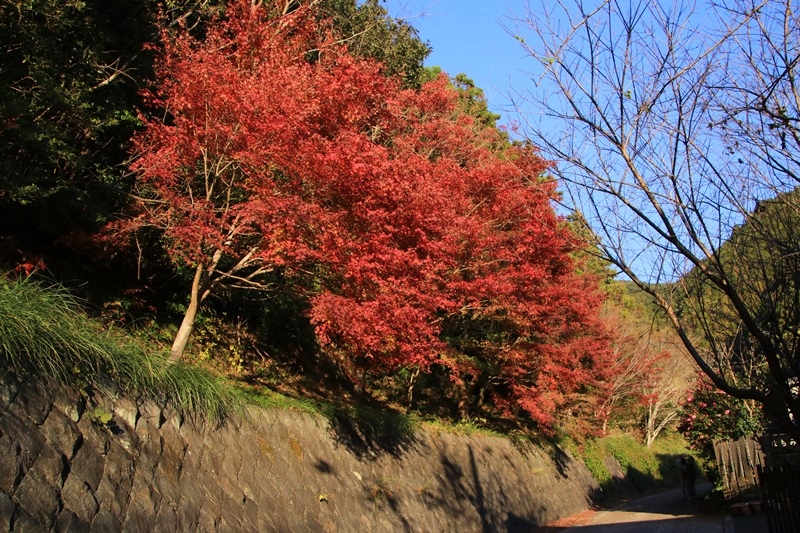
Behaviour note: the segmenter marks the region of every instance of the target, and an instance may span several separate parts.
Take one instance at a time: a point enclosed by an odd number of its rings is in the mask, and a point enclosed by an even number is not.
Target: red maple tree
[[[181,358],[201,302],[220,288],[265,288],[264,275],[272,269],[315,272],[310,315],[321,345],[355,380],[358,372],[383,372],[409,365],[427,372],[434,364],[448,368],[454,381],[492,369],[494,404],[507,411],[522,410],[544,425],[552,424],[555,409],[565,404],[570,394],[603,378],[599,361],[608,351],[596,317],[600,297],[593,279],[578,275],[570,253],[582,244],[552,208],[556,184],[542,177],[548,166],[530,147],[509,145],[494,128],[480,126],[457,106],[458,95],[444,75],[417,90],[401,89],[400,81],[382,76],[380,63],[354,58],[332,40],[308,7],[275,18],[263,7],[240,1],[200,41],[184,31],[163,35],[163,51],[150,102],[164,112],[159,118],[144,118],[146,127],[136,141],[137,202],[135,214],[108,228],[120,237],[150,225],[163,232],[171,258],[194,269],[189,305],[171,351],[172,358]],[[476,338],[474,353],[464,358],[459,335]],[[465,332],[466,324],[483,324],[483,333]]]
[[[554,413],[579,391],[598,386],[608,375],[608,341],[597,314],[602,298],[595,279],[578,275],[570,252],[583,245],[554,211],[555,183],[542,177],[548,165],[532,149],[500,142],[500,133],[492,128],[476,128],[473,118],[458,112],[457,95],[444,77],[416,91],[401,92],[388,107],[401,121],[383,123],[383,134],[392,141],[388,160],[370,162],[370,187],[360,187],[359,209],[349,213],[351,235],[360,234],[354,228],[369,228],[369,234],[348,241],[335,264],[335,283],[313,299],[312,315],[322,345],[337,352],[354,380],[361,370],[384,373],[405,365],[426,371],[433,365],[447,366],[454,381],[492,369],[492,401],[505,412],[523,411],[545,426],[554,423]],[[491,339],[481,341],[472,358],[464,358],[457,342],[448,342],[454,323],[466,323],[481,323],[491,329]]]
[[[324,158],[304,159],[304,149],[323,153],[330,142],[343,142],[381,120],[381,103],[395,91],[394,84],[380,75],[380,65],[350,58],[342,48],[321,40],[318,26],[306,9],[274,19],[265,7],[241,2],[230,5],[227,18],[209,26],[207,37],[200,41],[185,31],[163,35],[157,82],[150,95],[151,105],[164,111],[160,116],[143,118],[146,128],[135,140],[136,159],[132,166],[137,178],[137,214],[112,224],[109,230],[120,237],[149,226],[162,230],[171,257],[194,268],[190,302],[170,354],[174,360],[182,356],[200,305],[209,295],[224,287],[264,288],[263,275],[277,267],[294,266],[323,259],[327,249],[335,244],[339,213],[321,201],[329,180],[338,179],[307,165],[324,163]],[[315,49],[319,56],[313,62],[306,57]]]

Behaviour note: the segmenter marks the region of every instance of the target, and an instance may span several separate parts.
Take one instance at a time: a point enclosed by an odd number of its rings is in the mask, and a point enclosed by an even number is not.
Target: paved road
[[[716,514],[704,514],[699,500],[684,501],[681,491],[677,489],[632,501],[615,509],[597,512],[587,524],[567,529],[564,533],[638,533],[642,532],[653,533],[724,533],[724,518]],[[701,496],[710,489],[709,485],[698,486],[698,494]]]

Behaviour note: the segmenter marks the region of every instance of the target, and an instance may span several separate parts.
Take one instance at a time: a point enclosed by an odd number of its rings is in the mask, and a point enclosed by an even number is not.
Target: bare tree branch
[[[600,254],[660,305],[697,365],[720,389],[736,397],[758,401],[787,430],[800,437],[797,380],[800,373],[800,315],[788,309],[800,299],[793,255],[800,251],[800,239],[790,238],[798,218],[800,162],[800,91],[797,86],[799,19],[790,1],[733,0],[690,7],[644,1],[632,4],[609,0],[589,10],[583,0],[577,0],[540,13],[529,12],[517,21],[516,35],[539,70],[536,87],[515,96],[526,136],[556,165],[552,172],[565,189],[566,206],[582,213],[597,235]],[[539,112],[522,114],[522,104]],[[759,208],[772,199],[769,214]]]

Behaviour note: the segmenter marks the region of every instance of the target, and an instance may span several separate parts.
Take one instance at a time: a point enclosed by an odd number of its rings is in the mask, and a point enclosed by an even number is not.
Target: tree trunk
[[[414,387],[416,383],[416,380],[419,375],[421,371],[421,367],[417,366],[410,376],[407,397],[407,407],[406,411],[408,414],[411,410],[413,405],[413,399]]]
[[[202,298],[200,286],[203,274],[203,266],[199,265],[196,271],[192,285],[190,298],[190,302],[175,338],[170,353],[170,360],[174,362],[181,359],[192,331]]]

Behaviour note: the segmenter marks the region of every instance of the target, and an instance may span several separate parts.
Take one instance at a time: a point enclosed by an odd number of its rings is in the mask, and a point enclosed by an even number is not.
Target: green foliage
[[[75,229],[88,229],[117,200],[113,185],[121,183],[120,163],[126,158],[127,140],[139,123],[135,109],[139,87],[132,74],[142,80],[148,73],[149,58],[142,46],[155,35],[151,12],[155,2],[108,2],[101,0],[16,0],[0,4],[0,47],[3,67],[0,71],[0,206],[11,213],[17,226],[15,230],[35,236],[41,233],[51,237]]]
[[[700,473],[708,472],[707,461],[701,456],[697,452],[691,445],[683,435],[674,428],[661,433],[651,446],[650,450],[660,459],[659,469],[661,479],[668,483],[673,480],[678,480],[681,478],[676,461],[681,455],[688,454],[695,457]],[[668,458],[668,460],[661,460],[661,458]]]
[[[796,375],[798,368],[798,346],[800,342],[800,234],[800,188],[760,202],[742,225],[734,228],[730,237],[719,249],[714,262],[705,264],[711,274],[725,280],[729,291],[735,291],[738,306],[724,289],[710,282],[709,277],[696,268],[681,280],[684,296],[680,302],[679,311],[689,330],[702,341],[697,344],[707,359],[715,362],[715,370],[729,383],[739,387],[769,392],[769,396],[782,402],[782,408],[770,407],[773,415],[781,416],[787,407],[796,409],[797,405],[790,390],[791,376]],[[740,402],[734,402],[725,408],[741,414]],[[746,408],[752,413],[752,405]]]
[[[659,462],[655,454],[629,435],[610,437],[605,440],[605,447],[618,462],[638,490],[645,491],[659,480],[661,472]]]
[[[114,416],[101,407],[96,407],[90,412],[88,414],[93,423],[102,426],[108,426],[111,422]]]
[[[603,258],[601,253],[597,246],[599,238],[589,225],[587,220],[581,212],[577,211],[568,215],[567,221],[573,233],[586,243],[585,249],[575,252],[574,255],[581,260],[581,268],[587,272],[598,277],[604,283],[607,292],[612,292],[615,288],[619,286],[619,282],[614,282],[614,278],[616,274],[607,260]]]
[[[604,488],[611,486],[613,480],[609,471],[605,463],[605,459],[607,451],[601,443],[595,440],[590,440],[583,446],[582,458],[585,464],[597,482]]]
[[[624,305],[631,313],[641,315],[650,318],[655,326],[660,328],[671,327],[664,314],[662,309],[657,305],[652,296],[643,291],[631,281],[619,282],[622,294],[621,299]],[[674,288],[669,284],[661,284],[660,291],[668,292]]]
[[[475,86],[475,82],[464,73],[460,73],[450,80],[459,94],[459,105],[462,112],[474,118],[480,127],[489,128],[496,128],[497,122],[500,118],[500,115],[490,111],[483,90]]]
[[[431,66],[427,67],[424,67],[421,74],[421,83],[424,84],[435,80],[439,77],[442,72],[441,67],[437,66]]]
[[[676,459],[682,454],[687,452],[686,442],[673,433],[656,440],[650,449],[630,435],[622,434],[587,441],[577,449],[577,453],[603,490],[605,496],[615,499],[626,494],[631,487],[641,493],[673,486],[680,480],[675,463]],[[619,463],[625,476],[625,481],[614,478],[608,468],[606,461],[611,456]]]
[[[358,2],[354,0],[322,0],[318,6],[323,16],[331,17],[335,31],[347,45],[350,52],[357,57],[373,58],[384,63],[386,76],[400,76],[407,87],[420,87],[424,79],[423,61],[430,54],[430,47],[419,39],[417,30],[405,21],[391,18],[385,8],[380,5],[379,0],[369,0]]]
[[[737,439],[743,436],[761,434],[764,426],[760,411],[746,401],[727,395],[715,387],[705,379],[700,379],[694,392],[686,400],[683,407],[683,415],[680,422],[679,430],[690,444],[692,449],[706,462],[713,462],[715,458],[713,442],[719,439]]]
[[[462,72],[450,79],[451,86],[457,91],[459,100],[458,109],[462,113],[473,118],[478,129],[488,128],[497,129],[497,122],[502,116],[489,110],[488,103],[483,90],[475,85],[473,80]],[[425,67],[421,75],[421,82],[425,83],[435,80],[441,75],[442,71],[439,66]],[[507,144],[509,140],[507,134],[503,133],[500,140],[502,144]]]
[[[104,328],[98,323],[87,318],[81,310],[79,301],[59,286],[46,287],[30,279],[12,280],[0,278],[0,358],[8,368],[19,374],[33,374],[62,383],[90,386],[97,375],[105,375],[131,393],[166,401],[186,415],[215,420],[223,418],[240,409],[242,402],[228,382],[203,369],[182,363],[170,364],[164,353],[153,353],[120,330],[113,328]]]

